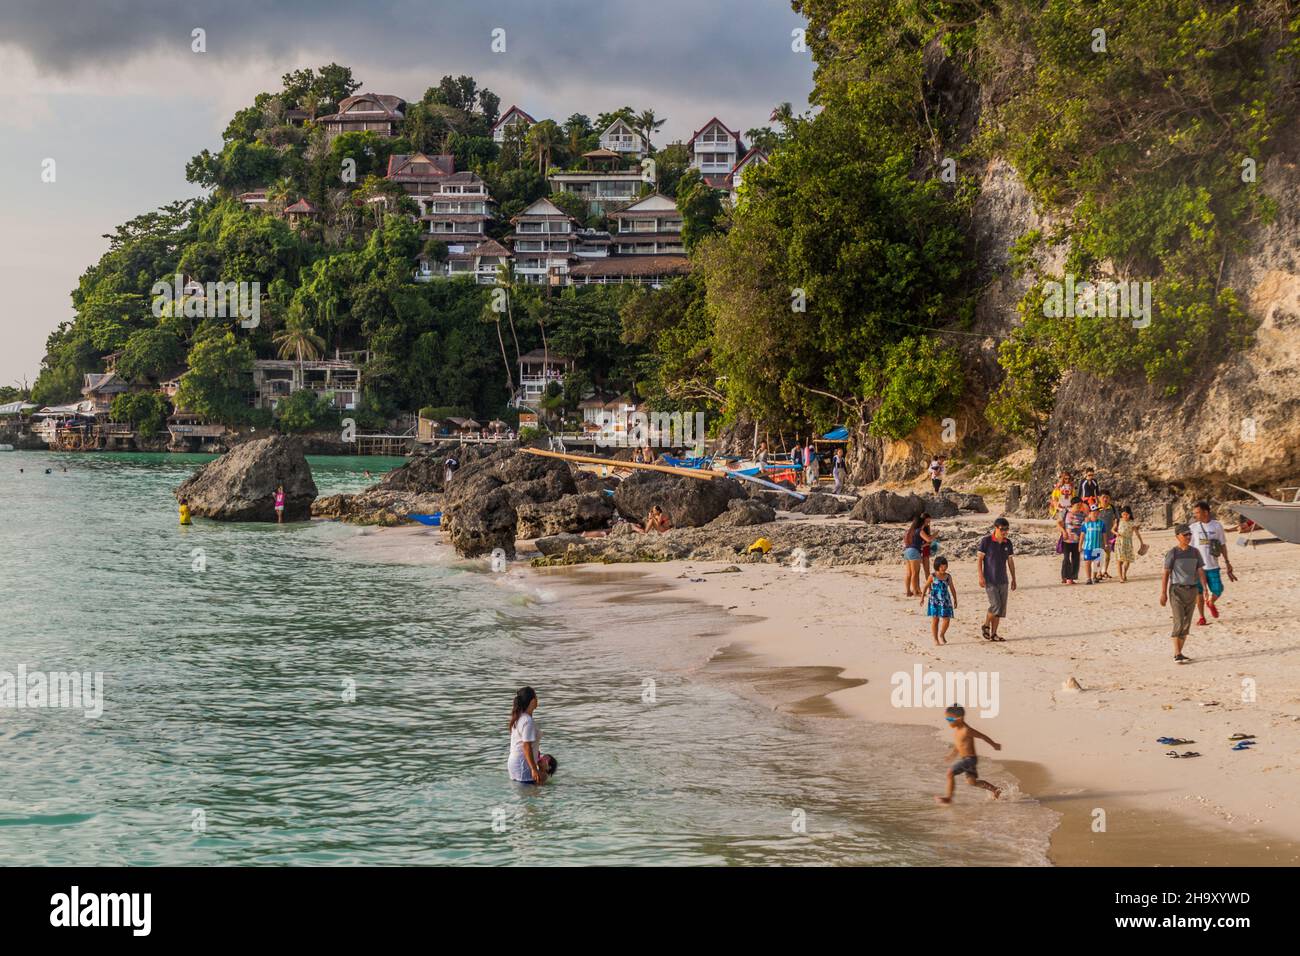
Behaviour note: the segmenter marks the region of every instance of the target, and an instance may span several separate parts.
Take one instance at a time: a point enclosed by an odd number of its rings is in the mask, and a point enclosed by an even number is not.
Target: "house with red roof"
[[[508,131],[514,128],[522,126],[521,133],[526,133],[529,128],[537,122],[533,117],[515,105],[511,105],[500,117],[492,129],[493,138],[496,143],[500,144],[506,141]]]
[[[719,189],[730,189],[729,177],[738,162],[746,153],[746,148],[739,132],[731,130],[717,118],[713,117],[688,140],[687,147],[691,154],[691,168],[697,169],[709,184]]]

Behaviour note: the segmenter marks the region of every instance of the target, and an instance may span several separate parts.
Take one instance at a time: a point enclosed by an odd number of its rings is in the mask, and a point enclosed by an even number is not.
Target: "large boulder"
[[[923,510],[933,518],[945,518],[958,516],[959,508],[958,502],[955,497],[943,495],[931,495],[922,496]]]
[[[740,527],[768,523],[776,520],[775,510],[766,503],[750,498],[729,500],[725,511],[709,523],[709,527]]]
[[[516,534],[518,538],[527,539],[601,529],[607,526],[614,513],[613,503],[610,496],[599,491],[590,493],[566,495],[552,502],[521,502],[516,505],[517,521]]]
[[[445,520],[449,541],[461,557],[478,557],[500,548],[512,559],[516,553],[515,543],[517,514],[507,489],[503,486],[498,486],[471,502],[464,502],[457,507],[454,517]]]
[[[855,504],[850,513],[850,519],[872,523],[902,523],[909,522],[925,510],[925,499],[916,494],[900,495],[890,491],[882,490],[861,497]]]
[[[505,448],[474,460],[462,466],[447,484],[443,511],[450,541],[462,557],[473,557],[488,553],[499,547],[514,557],[518,507],[530,503],[552,502],[577,491],[569,466],[560,460],[520,453],[515,448]]]
[[[173,492],[177,498],[187,498],[193,515],[227,521],[275,521],[274,496],[278,486],[283,484],[285,492],[285,520],[309,520],[317,489],[300,442],[291,436],[276,435],[242,443],[220,457],[203,465]]]
[[[658,505],[666,512],[673,527],[700,527],[707,524],[726,510],[730,500],[748,498],[739,482],[728,478],[700,479],[648,471],[638,471],[624,480],[615,492],[614,504],[619,513],[628,520],[642,523],[652,506]]]
[[[788,510],[805,515],[832,515],[851,510],[852,504],[829,494],[817,492],[810,492],[804,501],[793,504]]]

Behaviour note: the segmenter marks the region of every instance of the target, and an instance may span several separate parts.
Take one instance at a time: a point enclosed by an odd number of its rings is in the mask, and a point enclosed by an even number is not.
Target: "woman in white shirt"
[[[539,765],[540,752],[538,746],[540,735],[536,728],[532,715],[538,704],[537,696],[533,688],[526,686],[517,691],[513,702],[510,723],[510,749],[508,759],[508,770],[511,780],[525,784],[541,784],[546,782],[546,774]]]

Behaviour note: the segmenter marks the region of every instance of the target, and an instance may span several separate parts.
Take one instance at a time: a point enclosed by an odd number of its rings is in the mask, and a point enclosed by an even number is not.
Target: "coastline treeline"
[[[635,391],[659,408],[705,409],[719,418],[796,431],[843,421],[881,439],[901,438],[974,397],[992,431],[1032,442],[1040,435],[1068,369],[1143,378],[1170,391],[1253,332],[1237,291],[1223,281],[1224,262],[1274,209],[1244,170],[1264,167],[1282,127],[1296,120],[1300,14],[1290,0],[1235,4],[1194,0],[795,1],[817,69],[808,114],[778,106],[770,126],[746,134],[770,151],[770,163],[750,170],[733,210],[691,170],[680,143],[657,150],[659,188],[678,202],[693,273],[655,291],[633,287],[514,288],[508,316],[489,310],[490,289],[460,279],[417,284],[411,272],[424,239],[383,171],[391,153],[451,152],[458,168],[479,171],[500,208],[494,236],[508,231],[507,218],[547,191],[545,168],[575,164],[615,115],[650,131],[663,119],[635,109],[537,124],[526,138],[492,142],[501,100],[468,77],[445,77],[411,105],[397,138],[349,132],[329,140],[311,121],[361,86],[346,66],[296,71],[231,119],[219,151],[198,153],[186,173],[209,194],[140,216],[116,229],[108,251],[72,292],[77,317],[54,332],[31,398],[43,404],[76,398],[83,373],[101,369],[104,354],[121,350],[120,371],[146,381],[187,365],[180,397],[195,412],[232,422],[257,414],[241,405],[239,382],[255,357],[272,357],[294,339],[316,350],[368,349],[362,416],[378,420],[433,404],[500,414],[508,398],[509,367],[518,353],[542,345],[577,359],[580,372],[547,400],[555,411],[572,410],[585,390]],[[1018,274],[1033,280],[996,347],[997,383],[973,382],[966,346],[989,275],[971,231],[980,170],[992,157],[1005,157],[1057,229],[1020,234],[1008,252]],[[1144,327],[1094,315],[1047,316],[1041,300],[1052,249],[1063,251],[1065,272],[1153,281],[1154,320]],[[261,326],[247,331],[231,320],[152,315],[149,289],[176,273],[260,283],[266,296]],[[281,206],[304,196],[324,210],[322,221],[301,230],[241,205],[238,193],[256,187]],[[337,181],[344,158],[356,160],[356,182]],[[301,126],[287,121],[291,108],[309,116]],[[575,207],[585,226],[602,222]]]

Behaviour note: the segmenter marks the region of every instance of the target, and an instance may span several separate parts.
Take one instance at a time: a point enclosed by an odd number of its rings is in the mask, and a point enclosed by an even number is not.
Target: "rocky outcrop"
[[[516,507],[517,520],[516,537],[526,539],[606,528],[614,514],[612,498],[601,491],[566,495],[554,501],[546,502],[521,502]]]
[[[794,503],[787,509],[796,513],[807,515],[833,515],[851,511],[854,503],[829,494],[813,492],[808,494],[805,501]]]
[[[556,501],[577,491],[569,465],[560,460],[519,453],[513,448],[504,448],[481,457],[461,467],[452,478],[445,491],[443,524],[451,543],[462,557],[476,557],[500,548],[512,558],[515,554],[516,529],[518,521],[517,508],[524,504]]]
[[[203,465],[174,491],[177,498],[186,498],[194,516],[231,521],[275,521],[274,496],[278,486],[283,484],[285,491],[285,520],[308,520],[317,489],[300,442],[289,436],[276,435],[241,444],[221,457]]]
[[[947,491],[937,495],[898,494],[883,489],[860,498],[850,513],[850,519],[871,523],[908,523],[921,513],[928,513],[933,519],[955,517],[961,511],[987,513],[988,509],[981,496]]]
[[[622,516],[631,521],[642,522],[652,506],[658,505],[666,512],[673,527],[702,527],[724,512],[730,500],[749,497],[737,481],[727,478],[717,478],[710,480],[682,477],[647,471],[638,471],[624,480],[615,492],[614,505]]]
[[[756,526],[673,529],[665,533],[627,533],[596,538],[567,535],[538,539],[535,544],[542,556],[533,560],[534,565],[549,566],[587,563],[625,563],[676,560],[718,561],[741,565],[751,563],[791,564],[799,551],[810,566],[837,566],[902,561],[901,528],[836,522],[778,521]],[[973,558],[978,541],[988,529],[936,524],[943,555],[956,562]],[[1013,534],[1017,555],[1054,554],[1056,534]],[[747,547],[759,536],[768,538],[773,547],[769,555],[747,555]]]
[[[750,526],[775,521],[776,517],[774,509],[766,503],[750,498],[735,498],[727,502],[727,510],[711,521],[707,527],[713,528]]]
[[[1226,354],[1218,367],[1205,372],[1171,396],[1143,381],[1102,381],[1082,372],[1070,372],[1057,394],[1054,410],[1036,460],[1025,507],[1028,514],[1045,510],[1053,481],[1061,471],[1095,465],[1102,482],[1120,502],[1146,504],[1147,513],[1163,512],[1163,502],[1177,501],[1179,515],[1188,501],[1201,496],[1235,496],[1228,483],[1268,491],[1300,479],[1300,207],[1293,200],[1300,192],[1300,167],[1292,160],[1300,133],[1291,132],[1289,144],[1259,170],[1258,185],[1278,206],[1272,221],[1256,226],[1246,253],[1229,260],[1223,282],[1240,291],[1242,308],[1259,324],[1250,347]]]

